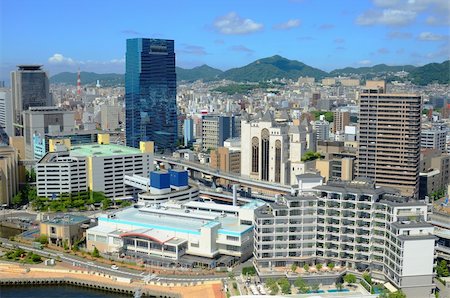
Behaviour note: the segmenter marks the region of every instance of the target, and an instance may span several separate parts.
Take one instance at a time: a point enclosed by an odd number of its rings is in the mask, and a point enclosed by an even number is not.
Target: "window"
[[[105,236],[96,235],[96,241],[99,242],[106,243],[107,241],[107,237]]]
[[[50,232],[51,234],[55,234],[56,232],[56,227],[52,226],[50,228]]]
[[[258,173],[259,171],[259,141],[257,137],[253,137],[252,140],[252,172],[254,173]]]
[[[227,240],[232,241],[239,241],[239,237],[232,236],[228,236],[227,234],[226,238]]]

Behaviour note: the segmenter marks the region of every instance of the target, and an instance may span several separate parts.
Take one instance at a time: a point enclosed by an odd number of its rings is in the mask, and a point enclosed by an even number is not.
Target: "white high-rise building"
[[[0,126],[8,136],[14,136],[14,132],[12,123],[13,113],[12,108],[11,93],[9,89],[4,88],[0,88]]]

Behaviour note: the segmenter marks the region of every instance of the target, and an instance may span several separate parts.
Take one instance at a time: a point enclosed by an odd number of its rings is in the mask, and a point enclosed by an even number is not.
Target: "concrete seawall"
[[[179,294],[173,293],[168,293],[160,291],[152,290],[144,288],[137,286],[137,287],[115,284],[116,285],[98,283],[98,282],[81,279],[67,277],[65,278],[29,278],[26,277],[22,278],[0,278],[0,286],[29,285],[71,285],[113,292],[117,293],[128,294],[132,296],[138,290],[142,295],[146,297],[165,298],[179,298],[183,297]]]

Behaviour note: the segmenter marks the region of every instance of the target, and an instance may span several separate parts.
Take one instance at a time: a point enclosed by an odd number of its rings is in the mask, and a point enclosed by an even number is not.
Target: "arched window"
[[[261,144],[262,150],[262,174],[261,179],[268,182],[269,178],[269,140],[270,134],[268,130],[267,129],[263,129],[261,133],[261,140],[262,146]]]
[[[252,173],[258,173],[259,171],[259,140],[257,137],[253,137],[252,140],[252,167],[251,169]]]
[[[281,142],[280,140],[276,140],[275,145],[275,182],[280,183],[281,181]]]

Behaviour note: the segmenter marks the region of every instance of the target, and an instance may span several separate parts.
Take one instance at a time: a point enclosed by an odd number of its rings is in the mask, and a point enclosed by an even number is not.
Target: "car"
[[[111,267],[111,269],[116,270],[120,269],[119,268],[117,265],[113,264]]]
[[[86,264],[91,266],[95,264],[92,262],[86,262],[88,263]]]

